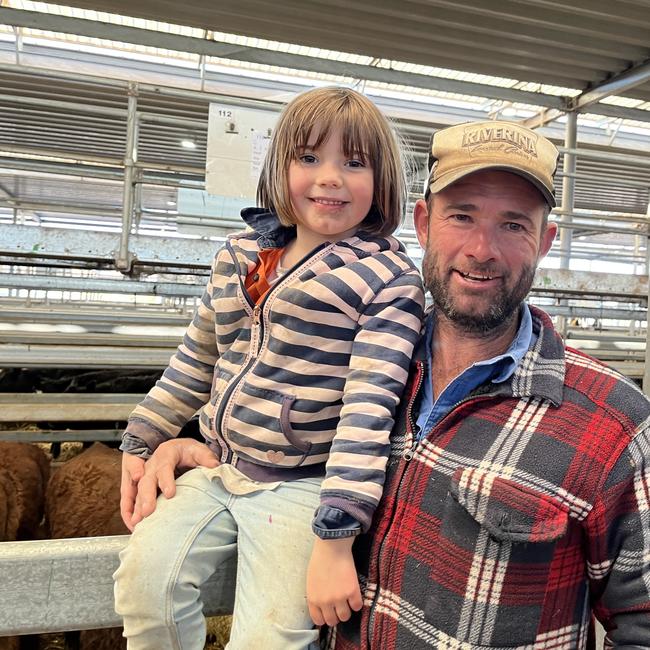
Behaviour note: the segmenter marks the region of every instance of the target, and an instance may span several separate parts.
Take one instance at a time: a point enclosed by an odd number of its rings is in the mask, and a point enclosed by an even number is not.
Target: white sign
[[[206,165],[206,189],[209,194],[240,199],[247,199],[249,205],[255,205],[256,188],[270,139],[270,135],[278,117],[278,113],[266,110],[246,108],[234,108],[217,104],[210,104]]]

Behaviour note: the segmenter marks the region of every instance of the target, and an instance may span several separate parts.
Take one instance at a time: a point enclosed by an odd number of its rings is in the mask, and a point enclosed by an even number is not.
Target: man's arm
[[[650,648],[650,431],[646,429],[635,436],[619,459],[609,476],[601,496],[587,519],[588,533],[588,566],[594,613],[607,631],[608,638],[615,648]]]
[[[205,444],[192,439],[180,438],[161,443],[148,461],[124,452],[122,460],[121,499],[120,501],[121,514],[126,526],[132,531],[136,524],[155,510],[158,489],[167,498],[172,498],[175,493],[175,475],[178,470],[185,470],[200,466],[212,468],[218,466],[219,463],[215,455]]]

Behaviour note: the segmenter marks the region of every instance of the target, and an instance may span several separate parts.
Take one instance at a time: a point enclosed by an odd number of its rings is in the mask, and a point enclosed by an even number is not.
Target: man
[[[593,647],[592,614],[601,621],[614,648],[650,648],[650,404],[631,382],[586,355],[565,347],[545,312],[524,303],[538,263],[551,247],[557,227],[546,219],[555,202],[552,188],[558,150],[549,141],[528,129],[500,121],[453,126],[435,134],[432,146],[433,162],[424,198],[415,205],[414,222],[419,241],[424,249],[423,276],[435,304],[425,320],[423,339],[413,361],[411,379],[392,438],[392,452],[382,504],[369,534],[356,540],[356,555],[364,589],[364,609],[337,630],[336,649],[501,648],[572,650]]]
[[[557,227],[546,219],[555,202],[552,188],[558,150],[546,139],[529,130],[508,123],[492,122],[455,126],[436,133],[432,146],[433,162],[425,196],[415,207],[415,228],[425,252],[422,275],[435,303],[423,327],[423,336],[392,439],[392,452],[383,499],[369,534],[358,537],[355,548],[364,591],[364,609],[339,627],[331,644],[342,650],[524,648],[531,650],[581,650],[592,646],[591,614],[602,622],[616,648],[650,648],[650,404],[633,384],[591,358],[564,346],[545,313],[524,303],[537,264],[551,246]],[[139,488],[126,480],[122,501],[128,515],[136,502],[134,522],[151,510],[157,483],[168,496],[173,489],[172,467],[210,461],[196,442],[190,448],[178,440],[163,444],[149,462]]]

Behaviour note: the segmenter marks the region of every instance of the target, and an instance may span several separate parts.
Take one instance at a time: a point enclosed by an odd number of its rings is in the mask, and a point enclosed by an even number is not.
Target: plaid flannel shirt
[[[508,382],[483,386],[457,406],[417,443],[414,433],[414,416],[422,381],[423,363],[416,354],[402,412],[394,430],[385,492],[370,533],[357,539],[355,548],[364,596],[364,608],[329,639],[338,650],[367,649],[471,649],[582,650],[593,646],[592,613],[603,623],[613,648],[650,648],[650,403],[632,382],[584,354],[564,346],[546,313],[532,307],[534,332],[539,335]]]

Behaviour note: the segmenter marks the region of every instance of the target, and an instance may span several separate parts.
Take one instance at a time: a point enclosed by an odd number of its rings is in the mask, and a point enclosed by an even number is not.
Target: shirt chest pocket
[[[508,543],[542,543],[554,541],[566,533],[569,519],[568,510],[555,498],[521,484],[495,473],[479,469],[458,468],[452,477],[450,495],[470,516],[496,540]]]
[[[558,550],[575,531],[570,525],[568,509],[558,499],[491,471],[469,468],[458,468],[453,474],[444,506],[438,541],[437,557],[433,568],[435,585],[425,606],[425,614],[430,622],[454,638],[477,647],[494,648],[508,648],[534,644],[545,630],[561,628],[574,622],[572,611],[558,611],[553,621],[548,621],[548,603],[566,602],[561,593],[563,587],[557,574]]]

